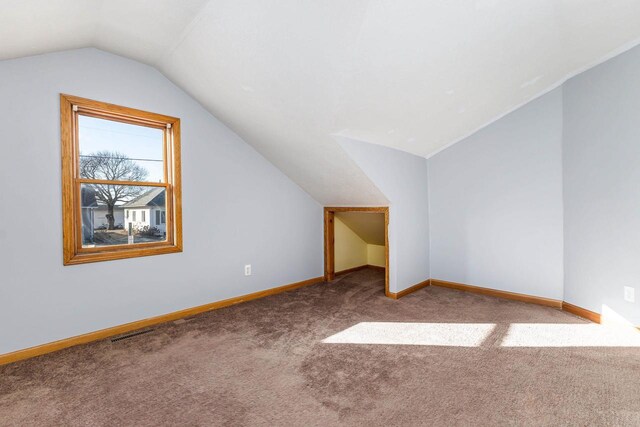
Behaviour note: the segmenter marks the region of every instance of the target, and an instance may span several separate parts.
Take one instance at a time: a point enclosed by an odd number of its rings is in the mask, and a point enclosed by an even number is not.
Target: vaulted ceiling
[[[380,204],[388,201],[336,142],[336,135],[395,148],[428,157],[563,82],[567,78],[636,44],[640,37],[640,1],[629,0],[323,0],[0,0],[0,60],[79,47],[96,47],[152,65],[180,86],[323,204]]]

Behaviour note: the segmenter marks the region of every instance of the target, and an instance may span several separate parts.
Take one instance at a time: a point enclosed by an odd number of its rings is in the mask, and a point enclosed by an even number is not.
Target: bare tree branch
[[[120,152],[113,151],[99,151],[88,155],[80,155],[80,175],[82,178],[102,180],[121,181],[144,181],[148,175],[148,171]],[[114,207],[119,203],[130,201],[145,192],[145,188],[132,186],[116,185],[90,184],[96,193],[96,198],[107,206],[108,212],[107,217],[109,225],[109,229],[114,229]]]

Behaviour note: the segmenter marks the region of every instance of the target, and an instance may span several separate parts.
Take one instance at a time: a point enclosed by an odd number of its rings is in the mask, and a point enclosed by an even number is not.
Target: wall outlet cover
[[[630,302],[635,302],[635,288],[626,286],[624,288],[624,297],[625,301]]]

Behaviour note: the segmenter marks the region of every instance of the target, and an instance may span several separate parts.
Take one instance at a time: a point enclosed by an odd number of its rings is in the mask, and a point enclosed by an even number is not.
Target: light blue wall
[[[640,325],[640,80],[640,48],[635,48],[568,81],[565,86],[563,163],[564,167],[565,233],[565,301],[591,310],[607,314],[611,311],[636,325]],[[624,300],[624,286],[635,287],[636,303],[631,303]]]
[[[176,86],[150,67],[93,49],[86,49],[0,62],[0,122],[4,133],[5,155],[0,157],[0,179],[5,184],[0,205],[0,354],[66,337],[322,275],[322,210],[319,204]],[[430,277],[563,300],[597,312],[609,309],[636,324],[640,324],[639,304],[623,301],[623,286],[633,286],[640,294],[640,132],[637,123],[640,110],[640,50],[636,48],[568,81],[564,86],[530,103],[428,160],[384,147],[343,138],[340,144],[390,201],[390,291],[401,291]],[[59,96],[61,92],[181,117],[182,121],[185,253],[67,267],[62,267],[59,116]],[[252,263],[254,276],[243,277],[243,264]]]
[[[192,99],[151,67],[93,49],[86,49],[0,62],[0,125],[3,130],[3,153],[0,157],[0,180],[3,184],[0,207],[0,354],[104,328],[323,275],[323,208],[282,173]],[[60,92],[179,117],[182,125],[184,253],[63,267],[62,262],[59,96]],[[253,276],[243,276],[243,264],[253,264]]]
[[[381,191],[390,202],[389,234],[390,270],[390,292],[398,292],[424,281],[430,278],[429,255],[429,223],[427,177],[427,163],[424,158],[381,146],[353,140],[341,136],[338,140],[343,148]]]
[[[624,300],[624,287],[629,286],[640,292],[640,127],[640,48],[635,48],[569,80],[560,88],[535,100],[464,140],[429,159],[431,277],[563,300],[607,316],[613,316],[640,326],[640,297],[633,303]]]
[[[428,160],[428,181],[430,205],[431,269],[432,278],[557,299],[563,299],[563,228],[561,151],[562,141],[562,89],[557,89],[508,115],[471,136],[434,156]]]

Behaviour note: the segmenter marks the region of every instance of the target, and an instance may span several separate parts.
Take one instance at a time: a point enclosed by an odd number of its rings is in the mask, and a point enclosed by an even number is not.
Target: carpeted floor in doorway
[[[159,426],[163,425],[300,426],[359,425],[366,426],[471,425],[640,425],[640,334],[621,335],[557,310],[434,287],[426,288],[396,301],[385,297],[383,273],[367,269],[344,276],[329,284],[320,284],[196,316],[183,323],[157,326],[153,332],[113,343],[106,340],[0,367],[0,426]]]

